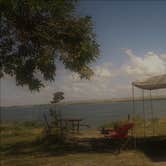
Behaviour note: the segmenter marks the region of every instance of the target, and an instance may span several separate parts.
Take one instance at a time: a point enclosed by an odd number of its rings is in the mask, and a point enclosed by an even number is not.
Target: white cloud
[[[94,69],[95,75],[94,73],[95,77],[112,77],[112,73],[111,70],[112,64],[108,62],[107,63],[103,63],[102,65],[95,66]]]
[[[94,76],[89,80],[80,79],[78,75],[79,74],[71,73],[65,76],[65,78],[62,85],[62,83],[61,82],[61,87],[62,91],[66,92],[65,94],[67,99],[70,100],[79,100],[98,99],[103,99],[112,97],[113,93],[114,93],[114,89],[110,88],[111,82],[112,79],[114,75],[112,73],[112,67],[111,63],[107,62],[100,65],[97,65],[93,67],[94,72]]]
[[[147,54],[142,57],[137,57],[139,56],[134,55],[131,49],[128,49],[124,52],[128,55],[129,59],[129,63],[124,66],[124,70],[130,75],[141,76],[146,76],[153,75],[162,74],[166,73],[166,63],[164,59],[162,58],[166,56],[161,55],[163,56],[162,57],[152,52],[148,52]]]
[[[142,56],[135,55],[131,49],[128,49],[123,52],[128,55],[128,60],[126,64],[122,64],[118,67],[113,67],[112,63],[107,61],[107,62],[97,65],[93,67],[94,75],[91,80],[80,79],[78,74],[68,71],[63,68],[57,71],[57,77],[55,78],[55,82],[51,83],[47,83],[46,88],[42,89],[40,93],[35,93],[31,94],[26,88],[16,87],[15,85],[15,81],[11,79],[7,78],[2,81],[2,92],[1,90],[2,98],[1,102],[3,105],[28,104],[33,104],[48,103],[51,99],[53,93],[57,91],[63,91],[65,95],[65,101],[74,100],[107,99],[122,97],[129,97],[131,94],[131,89],[130,85],[133,80],[137,79],[141,79],[141,77],[159,74],[166,73],[166,54],[158,55],[152,52],[149,52]],[[11,91],[15,90],[14,91],[11,96]]]

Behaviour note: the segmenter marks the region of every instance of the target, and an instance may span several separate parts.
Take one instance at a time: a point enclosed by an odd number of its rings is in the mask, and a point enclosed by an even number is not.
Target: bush
[[[44,117],[46,125],[46,127],[44,129],[44,137],[51,141],[52,143],[52,141],[60,143],[58,142],[65,142],[68,138],[69,134],[69,130],[67,128],[63,128],[65,127],[59,125],[59,119],[61,119],[62,118],[60,112],[58,115],[57,111],[56,106],[54,109],[50,109],[49,112],[50,117],[50,121],[49,123],[45,114],[44,116],[46,117]]]

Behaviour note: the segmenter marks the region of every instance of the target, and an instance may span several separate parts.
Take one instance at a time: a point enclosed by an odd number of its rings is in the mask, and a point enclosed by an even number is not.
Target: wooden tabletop
[[[63,119],[58,119],[58,121],[82,121],[84,119],[77,118],[79,119],[75,118],[61,118]]]

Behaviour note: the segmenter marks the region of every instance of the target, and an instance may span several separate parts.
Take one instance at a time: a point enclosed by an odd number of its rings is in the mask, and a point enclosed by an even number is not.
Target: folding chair
[[[129,123],[125,124],[121,126],[116,129],[107,129],[104,131],[103,129],[102,134],[103,134],[105,138],[116,141],[118,143],[119,147],[119,151],[120,153],[120,149],[126,145],[128,143],[129,139],[128,133],[130,129],[132,129],[134,127],[134,123]],[[122,143],[123,142],[125,143]]]

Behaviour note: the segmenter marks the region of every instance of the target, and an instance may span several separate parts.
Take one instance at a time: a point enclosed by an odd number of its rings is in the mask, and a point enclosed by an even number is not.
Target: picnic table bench
[[[80,126],[83,126],[79,123],[82,121],[83,121],[83,119],[77,118],[60,118],[62,119],[58,119],[59,125],[59,127],[63,128],[61,127],[69,128],[67,127],[71,126],[71,130],[78,133],[80,130]]]
[[[74,132],[75,132],[79,133],[80,129],[80,126],[84,126],[89,128],[89,125],[87,124],[82,124],[80,123],[84,120],[80,118],[58,118],[56,121],[59,123],[57,124],[59,128],[63,129],[62,130],[64,129],[68,129],[73,131]],[[52,126],[51,125],[49,122],[47,117],[46,114],[43,114],[44,120],[46,124],[48,131],[50,130]]]

